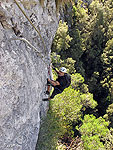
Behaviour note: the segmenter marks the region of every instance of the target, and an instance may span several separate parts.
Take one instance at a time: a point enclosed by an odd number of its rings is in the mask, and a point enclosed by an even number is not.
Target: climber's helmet
[[[65,67],[61,67],[59,71],[65,73],[67,72],[67,69]]]

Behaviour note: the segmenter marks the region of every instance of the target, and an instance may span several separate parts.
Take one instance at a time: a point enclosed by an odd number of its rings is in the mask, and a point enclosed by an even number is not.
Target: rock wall
[[[0,0],[0,150],[35,150],[36,142],[37,142],[40,125],[40,121],[41,115],[45,114],[48,108],[48,102],[42,102],[43,97],[46,84],[46,80],[48,76],[48,72],[47,65],[50,61],[50,50],[53,38],[57,29],[58,25],[58,18],[56,14],[55,0],[45,0],[43,8],[40,4],[38,0],[16,0],[30,19],[34,26],[39,30],[42,37],[44,41],[42,41],[39,35],[23,14],[14,1],[15,0]],[[36,49],[44,56],[43,62],[39,55],[36,51]],[[19,39],[23,38],[30,42],[33,46],[33,47],[28,43]],[[16,38],[19,40],[13,40]],[[45,48],[43,47],[45,43]],[[37,49],[32,48],[34,47]],[[46,63],[45,65],[44,60]]]

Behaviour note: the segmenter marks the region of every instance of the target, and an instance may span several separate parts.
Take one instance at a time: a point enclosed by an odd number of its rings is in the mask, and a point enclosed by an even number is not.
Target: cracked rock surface
[[[44,41],[45,49],[41,39],[37,32],[22,13],[13,0],[0,0],[0,150],[35,150],[36,142],[37,142],[40,125],[41,116],[45,115],[47,111],[48,107],[48,102],[42,102],[42,98],[45,96],[44,93],[46,85],[46,80],[48,76],[47,64],[49,64],[50,60],[51,44],[58,26],[58,18],[56,14],[55,0],[45,0],[43,8],[40,4],[38,0],[18,0],[18,2],[21,7],[30,19],[35,27],[38,29]],[[27,43],[18,39],[23,38],[30,42],[44,57],[44,61],[43,61],[35,50]],[[17,39],[19,40],[11,40],[13,39]]]

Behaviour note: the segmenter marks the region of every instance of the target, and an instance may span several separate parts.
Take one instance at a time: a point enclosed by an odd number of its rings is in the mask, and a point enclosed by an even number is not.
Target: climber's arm
[[[54,86],[60,85],[61,84],[57,81],[55,81],[48,79],[49,82]]]

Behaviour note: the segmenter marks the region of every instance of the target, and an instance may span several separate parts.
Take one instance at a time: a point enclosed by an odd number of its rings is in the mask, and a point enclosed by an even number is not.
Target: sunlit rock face
[[[53,39],[58,26],[58,16],[56,13],[55,0],[45,0],[43,7],[40,5],[39,0],[16,0],[19,4],[31,21],[33,25],[37,28],[40,33],[40,36],[38,33],[26,18],[13,0],[0,0],[0,150],[35,150],[36,142],[37,142],[40,125],[40,120],[42,115],[46,114],[48,107],[48,102],[42,102],[46,85],[46,80],[48,76],[48,71],[47,66],[50,62],[50,50]],[[36,51],[39,51],[43,57],[44,62]],[[29,41],[29,43],[25,41],[25,40]],[[26,39],[23,41],[22,38]],[[31,42],[32,46],[29,44]]]

